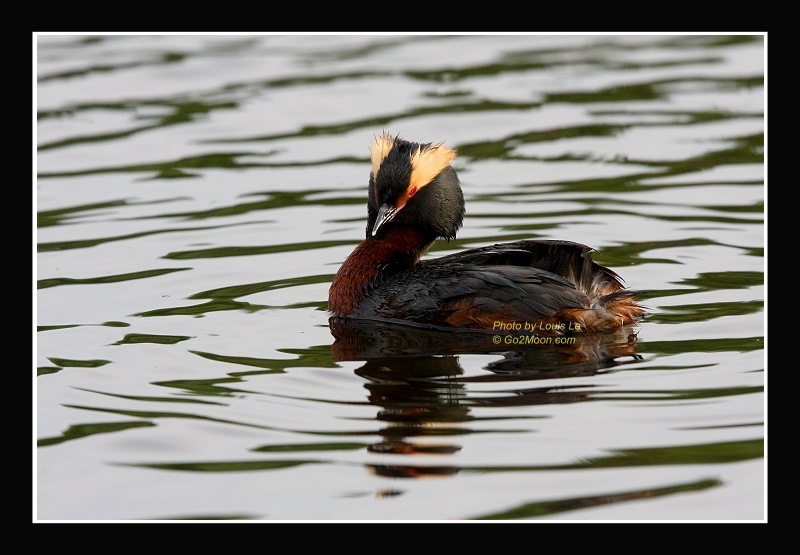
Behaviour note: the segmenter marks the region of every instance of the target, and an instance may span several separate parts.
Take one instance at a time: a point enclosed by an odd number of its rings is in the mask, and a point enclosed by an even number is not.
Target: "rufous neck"
[[[434,241],[417,227],[394,225],[376,238],[368,238],[358,244],[342,265],[334,278],[329,291],[329,311],[342,316],[351,315],[368,293],[371,286],[379,282],[381,278],[409,268],[418,262],[419,258]]]

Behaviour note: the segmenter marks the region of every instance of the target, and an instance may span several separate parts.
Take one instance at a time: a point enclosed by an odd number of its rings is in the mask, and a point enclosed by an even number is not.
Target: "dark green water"
[[[37,39],[36,295],[34,521],[171,520],[359,521],[546,520],[765,521],[765,37],[760,35],[568,36],[505,35],[97,36],[40,35]],[[454,149],[468,212],[457,240],[433,246],[430,257],[495,242],[529,238],[566,239],[592,245],[596,260],[616,270],[651,310],[636,328],[635,352],[617,352],[617,342],[584,342],[569,351],[532,347],[505,351],[447,337],[377,329],[355,330],[359,351],[334,345],[326,311],[328,286],[337,269],[364,233],[370,140],[384,130],[423,142],[445,142]]]

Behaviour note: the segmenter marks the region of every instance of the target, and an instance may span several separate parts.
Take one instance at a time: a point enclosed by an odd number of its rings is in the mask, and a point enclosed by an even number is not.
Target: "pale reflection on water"
[[[765,520],[764,36],[659,36],[440,36],[40,35],[37,39],[36,324],[36,467],[34,520],[158,520],[207,519],[284,520]],[[459,152],[457,160],[468,212],[457,240],[435,245],[430,257],[495,242],[529,238],[568,239],[593,246],[596,260],[617,270],[652,312],[643,323],[617,336],[587,340],[568,349],[543,346],[499,349],[481,336],[423,334],[377,326],[340,329],[328,322],[327,290],[334,272],[364,234],[370,140],[384,130],[418,141],[444,141]]]

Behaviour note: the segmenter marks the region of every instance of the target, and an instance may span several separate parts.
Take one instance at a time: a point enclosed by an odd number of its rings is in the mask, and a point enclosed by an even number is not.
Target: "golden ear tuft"
[[[411,156],[412,171],[410,183],[410,187],[422,188],[433,180],[442,171],[447,167],[456,156],[456,151],[445,146],[443,142],[423,148],[419,147]]]
[[[395,138],[385,132],[379,136],[375,137],[370,149],[371,153],[371,159],[373,176],[377,178],[378,170],[383,161],[389,153],[395,143]]]

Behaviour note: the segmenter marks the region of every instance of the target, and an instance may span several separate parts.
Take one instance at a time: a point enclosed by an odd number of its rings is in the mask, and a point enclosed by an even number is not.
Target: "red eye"
[[[417,191],[417,187],[415,185],[408,190],[408,197],[412,197]]]

